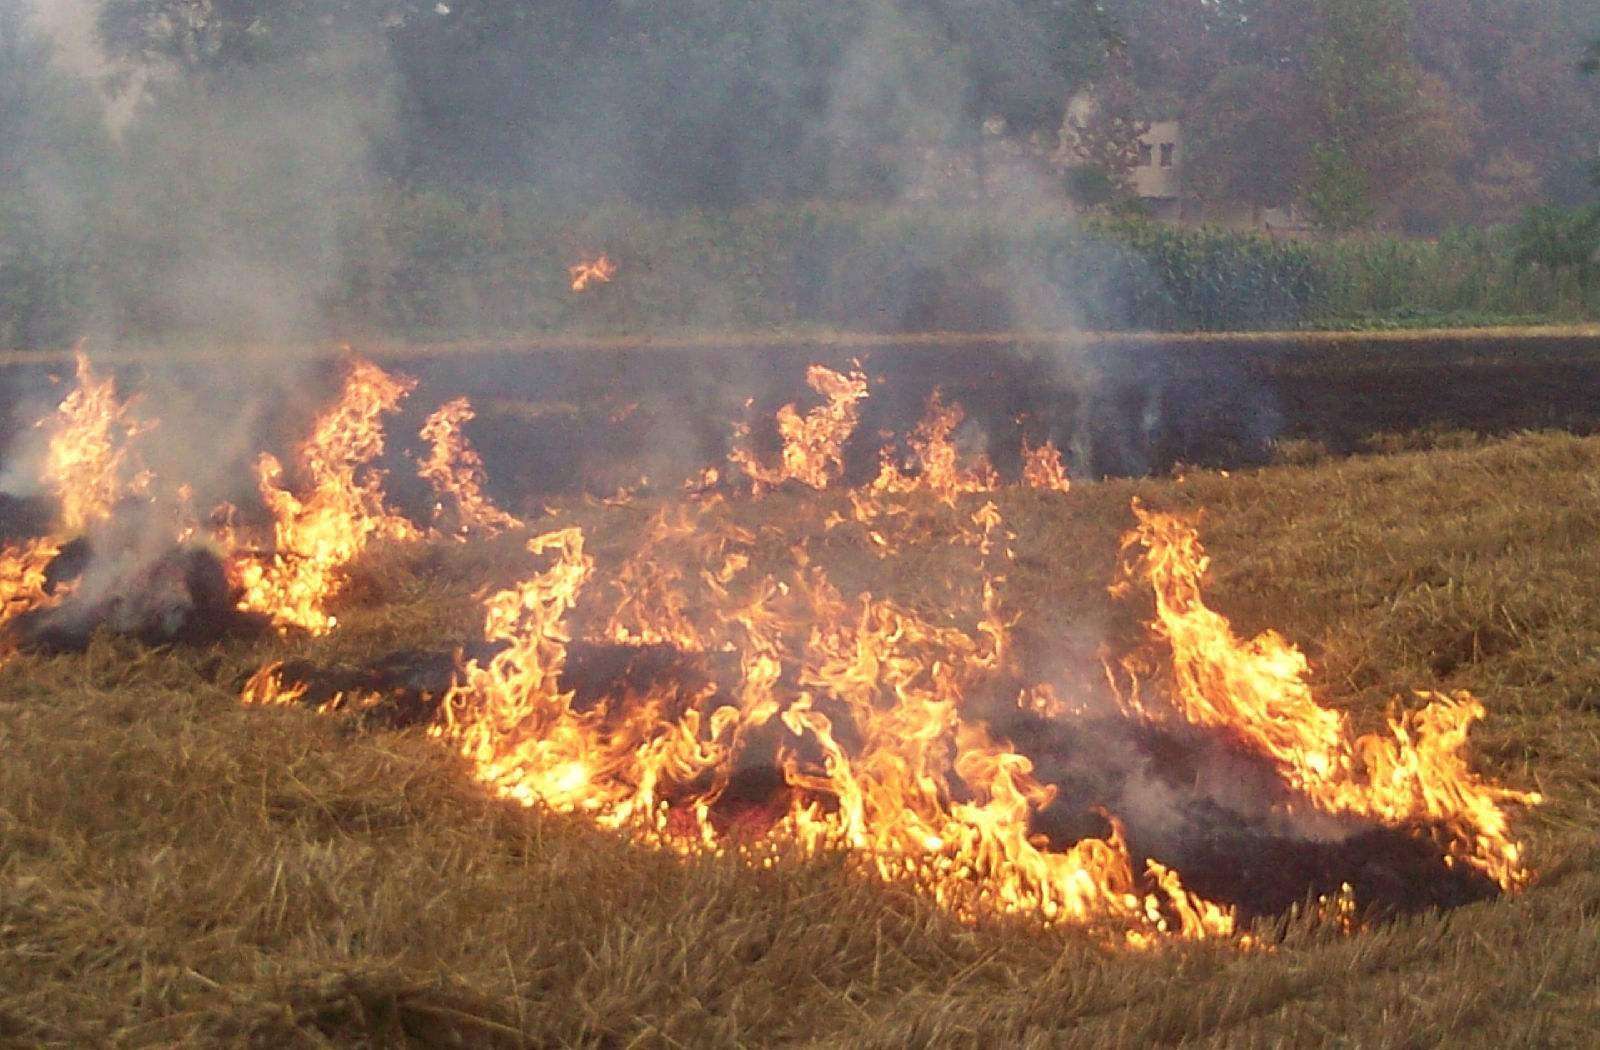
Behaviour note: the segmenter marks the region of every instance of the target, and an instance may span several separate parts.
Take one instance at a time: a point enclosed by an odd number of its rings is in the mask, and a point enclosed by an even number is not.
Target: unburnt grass
[[[1539,878],[1521,895],[1377,925],[1349,936],[1308,917],[1262,926],[1270,952],[1203,943],[1135,953],[1072,930],[1043,931],[1020,919],[960,925],[909,889],[863,878],[834,856],[756,868],[728,859],[673,859],[567,819],[488,800],[458,760],[418,730],[394,731],[293,708],[243,709],[237,688],[265,660],[360,666],[385,653],[466,645],[480,637],[480,597],[532,571],[520,539],[379,549],[357,567],[334,634],[319,640],[242,639],[221,647],[160,651],[101,637],[82,656],[18,656],[0,674],[0,1045],[156,1045],[1020,1046],[1589,1045],[1600,1014],[1600,664],[1600,440],[1536,434],[1487,444],[1169,480],[1082,485],[1066,496],[1019,491],[998,500],[1017,538],[1005,588],[1022,644],[1086,653],[1134,643],[1148,600],[1109,598],[1130,499],[1197,514],[1214,563],[1208,597],[1245,634],[1275,627],[1309,651],[1321,694],[1367,729],[1412,689],[1472,689],[1490,708],[1471,749],[1483,772],[1548,799],[1519,822]],[[841,586],[894,597],[934,620],[971,605],[974,552],[929,542],[882,560],[855,526],[822,530],[830,499],[781,495],[719,511],[757,529],[757,557],[781,558],[798,531]],[[603,570],[637,549],[655,505],[570,505],[532,528],[580,523]]]

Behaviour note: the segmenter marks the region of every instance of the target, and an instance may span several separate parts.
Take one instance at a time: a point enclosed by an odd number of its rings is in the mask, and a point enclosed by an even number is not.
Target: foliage
[[[1538,266],[1554,274],[1569,272],[1585,282],[1600,272],[1600,205],[1575,210],[1546,205],[1531,208],[1514,231],[1515,257],[1519,263]]]
[[[1303,189],[1305,202],[1320,227],[1336,231],[1347,231],[1369,224],[1376,214],[1376,206],[1373,199],[1375,187],[1371,178],[1342,147],[1318,142],[1311,151],[1309,175]]]
[[[519,333],[835,329],[898,331],[1079,327],[1103,329],[1219,330],[1441,323],[1445,320],[1580,319],[1600,315],[1600,287],[1590,271],[1529,250],[1531,231],[1457,229],[1432,242],[1371,235],[1323,240],[1281,240],[1238,231],[1163,225],[1132,217],[1076,220],[1059,211],[1020,212],[938,206],[882,208],[821,204],[659,214],[624,205],[568,211],[547,196],[521,191],[471,194],[388,189],[340,202],[263,201],[249,222],[268,230],[315,205],[331,218],[337,248],[313,282],[272,308],[311,311],[339,331],[431,338]],[[157,340],[174,334],[177,289],[162,288],[161,229],[123,209],[76,240],[50,233],[28,214],[33,201],[12,195],[0,263],[9,278],[0,292],[0,321],[11,347],[64,345],[82,331],[86,301],[116,319],[130,338]],[[583,295],[568,288],[567,265],[603,251],[621,267],[615,281]],[[257,311],[273,303],[273,285],[257,272],[246,285],[209,294],[218,331],[230,324],[230,295],[247,295]],[[185,229],[189,220],[175,214],[168,227]],[[283,248],[305,259],[306,245]]]
[[[1204,200],[1235,201],[1272,208],[1297,199],[1305,180],[1311,146],[1311,126],[1302,113],[1303,86],[1293,73],[1265,65],[1238,65],[1222,71],[1206,88],[1206,93],[1184,120],[1185,148],[1183,176],[1188,188]]]
[[[426,0],[224,0],[201,6],[185,0],[106,0],[99,24],[110,54],[122,62],[161,64],[216,90],[262,69],[289,78],[383,55],[396,82],[397,112],[381,146],[386,173],[414,185],[531,186],[588,204],[619,197],[650,206],[723,206],[797,196],[892,194],[921,162],[919,150],[971,151],[983,120],[998,116],[1016,136],[1055,135],[1066,98],[1103,58],[1099,14],[1086,0],[946,0],[737,3],[726,0],[533,0],[471,0],[445,5]]]
[[[1086,168],[1099,172],[1121,196],[1130,195],[1132,173],[1140,158],[1141,140],[1150,130],[1150,121],[1144,113],[1125,61],[1115,53],[1108,74],[1094,84],[1093,93],[1082,105],[1069,109],[1060,128],[1061,148]]]
[[[1554,274],[1520,261],[1508,231],[1459,228],[1431,241],[1381,236],[1295,241],[1219,229],[1174,227],[1132,218],[1077,221],[1059,212],[1003,213],[943,207],[866,208],[819,204],[660,216],[620,207],[564,216],[543,199],[489,194],[473,201],[435,192],[391,197],[374,206],[342,300],[348,319],[410,334],[530,331],[630,331],[824,328],[899,331],[1079,326],[1108,329],[1219,330],[1425,323],[1429,320],[1579,319],[1600,313],[1600,288],[1571,274]],[[593,295],[572,295],[566,287],[565,265],[604,249],[623,267],[616,281]]]
[[[1491,225],[1509,221],[1541,199],[1572,206],[1588,198],[1593,128],[1600,124],[1600,95],[1579,76],[1584,46],[1600,29],[1593,0],[1544,0],[1538,3],[1485,3],[1480,0],[1323,0],[1317,3],[1285,3],[1280,0],[1104,0],[1128,45],[1136,84],[1156,116],[1181,118],[1185,128],[1185,176],[1204,197],[1270,206],[1307,201],[1333,207],[1328,221],[1339,227],[1367,216],[1381,225],[1431,234],[1461,224]],[[1337,170],[1362,173],[1356,190],[1327,183]]]

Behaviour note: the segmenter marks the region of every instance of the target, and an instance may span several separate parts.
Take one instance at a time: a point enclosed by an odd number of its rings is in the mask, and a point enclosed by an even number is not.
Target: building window
[[[1153,147],[1147,143],[1139,143],[1139,153],[1138,166],[1145,167],[1151,166],[1153,161]]]
[[[1171,143],[1163,143],[1160,147],[1160,166],[1164,168],[1169,168],[1173,166],[1174,156],[1175,144]]]

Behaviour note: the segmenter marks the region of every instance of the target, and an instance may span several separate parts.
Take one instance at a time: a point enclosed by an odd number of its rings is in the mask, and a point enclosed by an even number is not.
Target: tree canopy
[[[1094,71],[1103,54],[1101,17],[1091,0],[773,0],[760,4],[715,0],[215,0],[203,7],[184,0],[105,0],[99,24],[109,54],[120,62],[161,64],[184,80],[223,88],[253,70],[291,66],[299,73],[379,42],[398,84],[398,119],[383,153],[392,174],[411,180],[528,185],[570,197],[620,195],[647,203],[732,204],[758,199],[860,192],[892,180],[880,171],[875,182],[858,136],[861,120],[875,120],[880,144],[916,139],[947,147],[973,140],[984,119],[999,115],[1014,133],[1055,132],[1070,91]]]
[[[1129,46],[1139,87],[1154,115],[1184,119],[1192,183],[1204,194],[1262,204],[1307,203],[1326,225],[1341,227],[1370,219],[1425,231],[1457,222],[1508,221],[1534,202],[1578,203],[1589,193],[1585,178],[1600,121],[1600,93],[1581,79],[1585,42],[1600,33],[1600,10],[1588,0],[1106,0]]]

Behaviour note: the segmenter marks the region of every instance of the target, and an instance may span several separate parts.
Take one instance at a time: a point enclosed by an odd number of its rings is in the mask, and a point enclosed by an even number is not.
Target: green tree
[[[1304,197],[1320,224],[1333,229],[1347,229],[1370,222],[1377,215],[1384,189],[1408,184],[1428,162],[1418,130],[1421,116],[1420,80],[1408,49],[1411,15],[1409,0],[1325,0],[1309,50],[1308,76],[1317,116],[1317,137]]]

